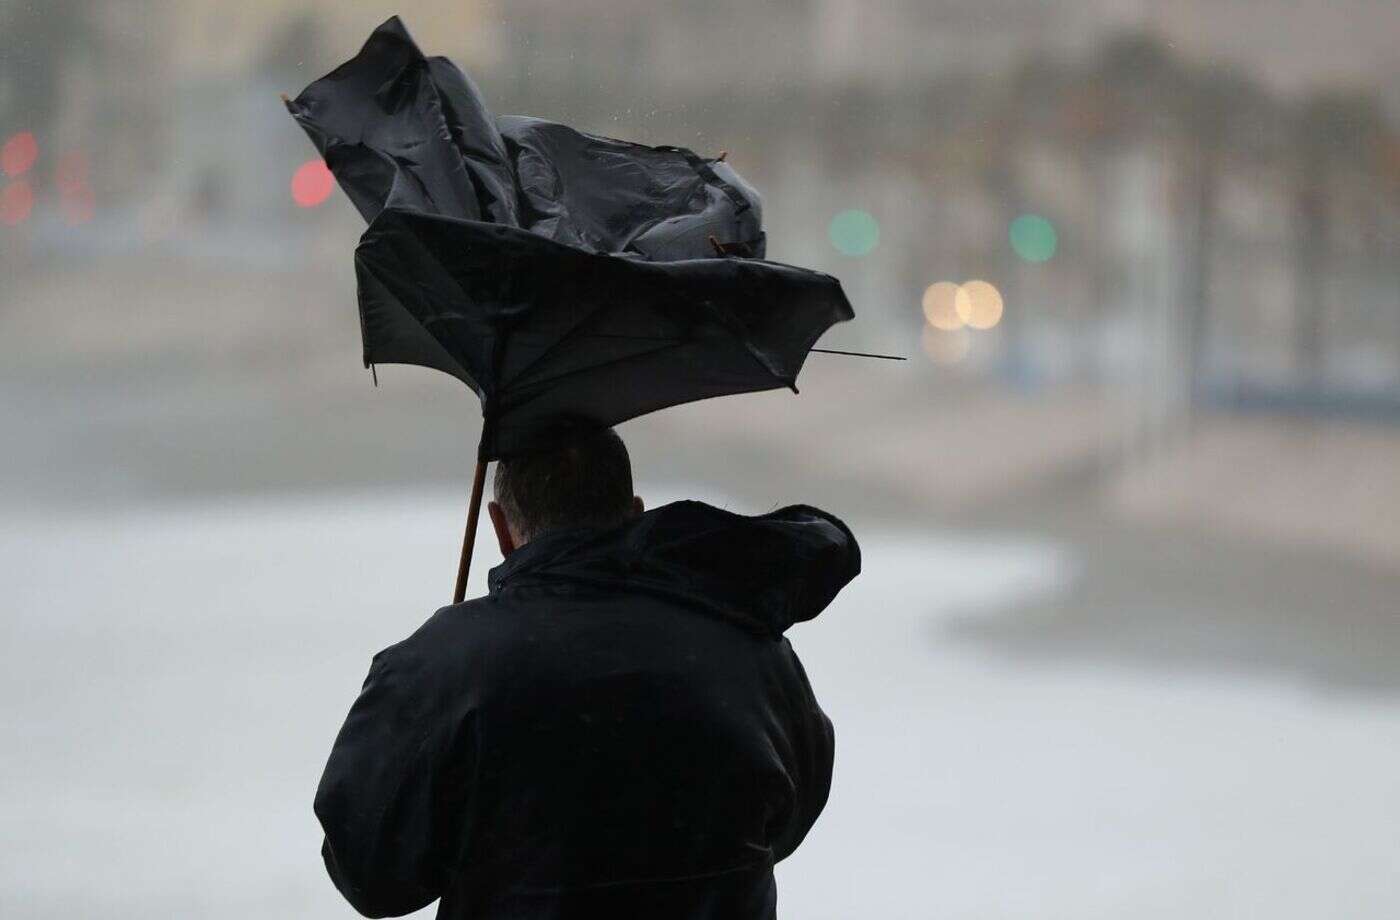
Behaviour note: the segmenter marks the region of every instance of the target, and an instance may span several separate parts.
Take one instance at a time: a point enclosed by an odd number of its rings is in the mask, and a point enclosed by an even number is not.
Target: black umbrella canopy
[[[808,353],[827,328],[854,315],[837,281],[829,275],[761,260],[765,247],[759,196],[726,164],[677,147],[651,147],[600,137],[541,119],[492,115],[469,78],[443,57],[425,58],[396,16],[377,28],[357,55],[286,103],[369,226],[355,253],[365,363],[413,363],[446,372],[468,384],[481,399],[484,421],[479,460],[496,459],[540,444],[561,427],[605,427],[666,406],[720,395],[792,387]]]

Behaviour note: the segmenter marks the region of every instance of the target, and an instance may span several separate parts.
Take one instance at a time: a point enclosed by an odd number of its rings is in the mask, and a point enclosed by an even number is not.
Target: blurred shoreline
[[[1067,590],[940,627],[944,634],[1014,660],[1111,663],[1151,671],[1258,673],[1333,692],[1391,695],[1400,690],[1400,572],[1393,554],[1393,499],[1374,493],[1377,483],[1393,483],[1397,431],[1345,422],[1211,418],[1147,461],[1135,461],[1110,446],[1117,414],[1084,390],[1022,396],[975,381],[928,374],[915,368],[813,355],[801,380],[802,395],[775,392],[682,406],[622,425],[640,480],[679,493],[731,495],[735,509],[754,514],[791,501],[819,504],[845,516],[857,531],[955,531],[972,540],[1010,535],[1054,541],[1074,554],[1082,569]],[[61,520],[122,519],[147,507],[215,511],[325,498],[384,502],[425,490],[461,504],[442,511],[453,521],[465,511],[468,459],[479,422],[475,397],[455,381],[418,369],[383,367],[377,391],[360,371],[352,343],[339,354],[192,371],[193,363],[87,363],[82,369],[12,365],[0,371],[0,426],[13,434],[0,487],[0,507],[12,524],[38,515]],[[1350,517],[1323,514],[1303,500],[1340,469],[1358,492]],[[445,558],[459,539],[455,524],[439,535]],[[1268,456],[1267,475],[1243,461]],[[1016,449],[1006,442],[1012,433],[1036,449]],[[1370,514],[1371,531],[1350,529]]]

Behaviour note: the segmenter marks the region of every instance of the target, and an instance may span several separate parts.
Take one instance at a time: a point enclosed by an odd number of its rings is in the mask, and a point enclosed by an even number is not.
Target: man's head
[[[630,462],[625,444],[612,429],[566,435],[545,449],[498,461],[494,482],[494,500],[487,506],[503,556],[550,530],[589,526],[604,527],[616,525],[642,514],[643,501],[634,495]]]

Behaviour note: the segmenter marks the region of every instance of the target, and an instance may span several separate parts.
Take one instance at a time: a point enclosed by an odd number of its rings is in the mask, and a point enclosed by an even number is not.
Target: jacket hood
[[[779,635],[795,622],[807,621],[819,614],[860,570],[860,551],[854,535],[837,517],[807,505],[793,505],[759,516],[739,515],[696,501],[681,501],[657,508],[617,528],[581,528],[548,533],[526,544],[488,574],[491,594],[521,586],[568,583],[658,595],[713,613],[755,633]]]

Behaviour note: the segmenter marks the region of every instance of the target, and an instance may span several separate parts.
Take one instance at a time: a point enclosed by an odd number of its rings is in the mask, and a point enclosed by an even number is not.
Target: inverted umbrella
[[[714,396],[792,387],[808,353],[827,328],[854,315],[836,279],[821,273],[762,260],[765,246],[759,197],[721,158],[707,159],[680,147],[650,147],[591,135],[536,118],[492,116],[468,77],[443,57],[425,58],[396,16],[377,28],[357,55],[286,103],[368,225],[355,254],[365,364],[406,363],[437,369],[466,382],[482,401],[483,427],[454,602],[463,600],[487,463],[541,445],[563,429],[606,427],[663,407]]]

